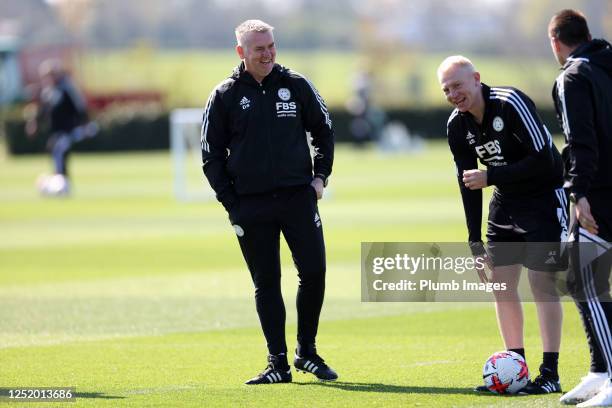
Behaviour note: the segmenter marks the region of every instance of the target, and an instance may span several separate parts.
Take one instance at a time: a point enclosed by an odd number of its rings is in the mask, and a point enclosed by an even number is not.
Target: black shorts
[[[567,197],[562,188],[534,197],[514,198],[508,199],[494,194],[489,205],[489,213],[487,231],[488,247],[489,253],[495,266],[501,266],[519,264],[536,271],[559,271],[567,269],[567,255],[563,249],[568,235]]]

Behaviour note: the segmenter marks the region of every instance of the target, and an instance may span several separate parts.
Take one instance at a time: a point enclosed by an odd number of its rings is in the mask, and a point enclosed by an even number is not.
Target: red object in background
[[[109,93],[97,93],[85,92],[88,108],[92,111],[102,111],[114,104],[144,104],[153,103],[162,105],[163,101],[163,97],[162,93],[154,91],[137,91],[107,92]]]
[[[51,45],[42,47],[30,48],[21,50],[19,54],[19,58],[22,80],[23,83],[29,91],[30,97],[36,101],[39,96],[40,88],[39,67],[42,62],[48,59],[57,59],[61,61],[66,69],[76,81],[78,86],[83,89],[88,105],[88,109],[92,112],[99,112],[104,110],[112,105],[143,104],[154,104],[163,105],[164,94],[156,91],[142,90],[136,90],[112,92],[104,92],[106,93],[86,91],[87,87],[74,69],[75,64],[79,49],[75,46],[63,45]]]

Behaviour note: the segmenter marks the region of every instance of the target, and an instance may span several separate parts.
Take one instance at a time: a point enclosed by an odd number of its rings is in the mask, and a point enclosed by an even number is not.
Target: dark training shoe
[[[294,366],[298,372],[309,372],[315,375],[320,381],[335,381],[338,377],[337,373],[332,368],[325,364],[323,359],[317,354],[304,356],[300,356],[296,353],[294,361]]]
[[[255,377],[244,383],[250,385],[282,383],[288,383],[292,381],[292,377],[291,370],[286,361],[286,356],[279,357],[281,356],[268,355],[268,365],[265,370]]]
[[[553,393],[560,393],[562,392],[559,380],[551,378],[547,378],[539,374],[534,380],[529,382],[524,388],[519,391],[519,394],[526,395],[535,395]]]

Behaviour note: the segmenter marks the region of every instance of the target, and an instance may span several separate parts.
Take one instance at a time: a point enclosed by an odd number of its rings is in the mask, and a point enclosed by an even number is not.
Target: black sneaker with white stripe
[[[330,367],[329,367],[319,355],[315,353],[310,355],[299,356],[296,351],[294,362],[294,366],[298,372],[308,372],[314,374],[320,381],[335,381],[338,377],[337,373]]]
[[[519,394],[526,395],[533,395],[553,393],[560,393],[562,392],[560,383],[558,378],[549,377],[542,375],[538,375],[534,380],[529,382],[524,388],[519,391]]]
[[[288,383],[292,381],[292,377],[291,370],[286,359],[286,355],[268,355],[268,365],[264,371],[257,376],[244,383],[250,385],[281,383]]]

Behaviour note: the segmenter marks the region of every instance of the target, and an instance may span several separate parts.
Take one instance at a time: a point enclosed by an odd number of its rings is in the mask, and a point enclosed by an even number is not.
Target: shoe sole
[[[569,400],[565,400],[561,401],[561,399],[559,402],[564,405],[576,405],[585,401],[587,400],[585,399],[573,399]]]
[[[296,368],[296,371],[305,374],[311,374],[315,376],[319,381],[326,382],[333,382],[337,380],[337,378],[333,379],[323,379],[316,376],[317,375],[309,371],[303,370]]]
[[[576,405],[580,403],[584,402],[594,397],[598,393],[594,393],[592,396],[584,398],[575,398],[564,400],[562,400],[558,401],[562,404],[567,405]]]
[[[255,383],[250,383],[246,382],[242,384],[244,385],[250,386],[263,385],[268,385],[281,384],[285,384],[292,383],[292,380],[288,380],[290,381],[285,381],[270,383],[271,382]]]

